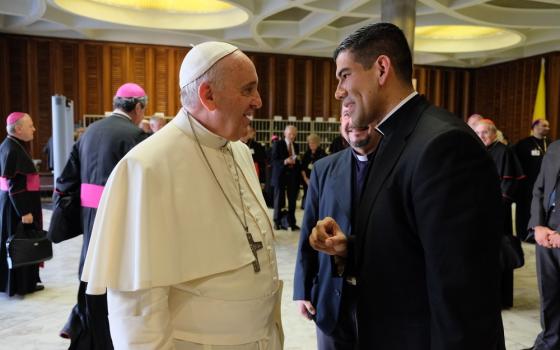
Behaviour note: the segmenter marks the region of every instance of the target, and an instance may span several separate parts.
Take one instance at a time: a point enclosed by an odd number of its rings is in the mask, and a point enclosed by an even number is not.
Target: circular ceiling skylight
[[[250,18],[247,12],[226,2],[213,0],[54,0],[55,4],[63,9],[79,15],[103,21],[135,26],[164,29],[202,30],[227,28],[245,23]]]
[[[488,51],[510,47],[520,43],[523,39],[522,35],[514,31],[500,28],[490,27],[459,25],[440,25],[436,26],[428,26],[416,27],[415,32],[415,40],[414,47],[415,51],[439,53],[458,53]]]

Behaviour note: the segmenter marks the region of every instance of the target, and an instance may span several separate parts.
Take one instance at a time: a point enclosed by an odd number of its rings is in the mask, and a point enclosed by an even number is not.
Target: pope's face
[[[369,69],[366,70],[362,65],[354,60],[354,55],[348,51],[342,51],[336,59],[336,75],[339,82],[335,93],[335,97],[342,102],[343,108],[347,109],[353,125],[358,128],[368,128],[370,123],[375,122],[379,122],[382,116],[382,109],[384,105],[383,99],[378,88],[378,78],[377,69],[375,64]]]
[[[220,69],[221,74],[216,79],[220,81],[213,86],[213,96],[216,107],[214,125],[217,134],[231,141],[236,141],[246,134],[247,128],[254,113],[258,109],[263,105],[257,89],[258,81],[257,73],[253,64],[247,56],[239,51],[237,51],[224,59],[223,65]]]

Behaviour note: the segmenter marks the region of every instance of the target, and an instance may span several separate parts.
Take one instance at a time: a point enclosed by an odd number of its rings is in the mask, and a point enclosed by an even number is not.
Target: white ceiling
[[[186,46],[208,40],[221,40],[230,42],[247,51],[317,56],[331,56],[333,50],[344,37],[363,25],[380,21],[381,0],[224,0],[247,11],[250,18],[246,24],[227,29],[195,31],[151,29],[121,25],[78,16],[61,9],[51,0],[0,0],[0,31],[23,34],[82,39]],[[460,67],[475,67],[560,50],[560,0],[417,0],[417,26],[458,24],[494,26],[517,32],[524,38],[518,45],[505,49],[485,52],[436,54],[415,51],[415,64],[441,65]]]

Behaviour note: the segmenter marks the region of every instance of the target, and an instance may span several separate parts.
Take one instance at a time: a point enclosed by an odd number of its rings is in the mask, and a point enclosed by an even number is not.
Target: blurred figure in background
[[[79,266],[79,274],[81,275],[90,240],[98,205],[106,183],[114,167],[128,151],[146,138],[147,134],[136,126],[143,120],[148,98],[143,88],[134,83],[126,83],[117,90],[113,100],[114,111],[107,117],[90,125],[74,145],[67,163],[61,175],[57,180],[56,191],[62,195],[79,191],[82,209],[83,243]],[[107,303],[106,294],[98,295],[86,295],[87,282],[80,282],[77,298],[77,302],[60,334],[62,337],[71,339],[70,349],[113,349],[107,316]]]
[[[263,190],[265,185],[266,179],[266,153],[264,148],[259,142],[255,140],[256,134],[255,129],[251,125],[247,125],[246,134],[239,140],[246,144],[250,151],[251,152],[256,171]]]
[[[166,125],[166,119],[158,115],[155,115],[151,117],[149,121],[150,131],[151,133],[155,133]]]
[[[10,295],[23,295],[44,289],[42,285],[38,285],[40,281],[38,264],[11,269],[8,268],[6,242],[9,237],[15,234],[20,225],[31,225],[38,230],[42,230],[42,214],[39,187],[39,176],[32,160],[25,147],[25,143],[32,141],[35,130],[32,119],[27,113],[19,112],[13,112],[6,119],[7,136],[0,146],[0,208],[1,214],[0,219],[1,225],[0,238],[0,291]]]
[[[483,117],[479,114],[473,114],[469,116],[467,120],[467,124],[474,130],[476,125],[479,121],[483,119]]]
[[[495,164],[499,175],[503,203],[504,217],[504,235],[513,235],[512,212],[512,204],[515,200],[516,191],[520,182],[524,177],[521,167],[517,158],[512,150],[497,139],[497,129],[493,121],[489,119],[481,119],[475,126],[475,131],[484,144]],[[502,308],[509,308],[513,306],[513,269],[504,269],[502,276]]]
[[[151,127],[150,128],[150,123],[148,120],[142,119],[138,125],[138,126],[143,132],[150,135],[153,133]]]
[[[301,171],[303,190],[303,195],[301,203],[301,209],[305,209],[304,208],[306,197],[307,189],[309,184],[311,171],[312,171],[314,163],[318,160],[326,156],[326,152],[322,149],[320,145],[321,141],[320,137],[316,134],[309,134],[307,138],[308,148],[305,152],[302,157],[301,164]]]
[[[520,181],[516,203],[516,222],[517,234],[522,240],[526,240],[528,233],[527,226],[530,216],[532,193],[533,187],[541,167],[541,164],[550,142],[547,137],[550,131],[549,122],[543,119],[538,119],[532,122],[532,135],[521,140],[512,147],[519,160],[524,174],[526,178]]]

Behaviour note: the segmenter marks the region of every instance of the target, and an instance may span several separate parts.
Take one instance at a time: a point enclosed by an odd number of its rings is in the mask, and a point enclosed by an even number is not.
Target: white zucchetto
[[[179,84],[181,89],[201,76],[221,59],[239,49],[238,48],[230,44],[224,42],[208,41],[195,46],[187,53],[182,63],[179,74]]]

